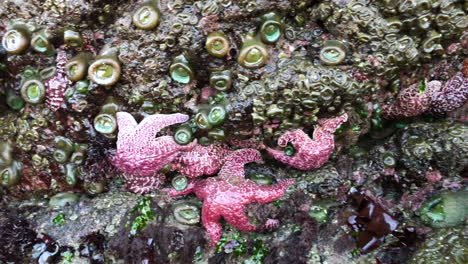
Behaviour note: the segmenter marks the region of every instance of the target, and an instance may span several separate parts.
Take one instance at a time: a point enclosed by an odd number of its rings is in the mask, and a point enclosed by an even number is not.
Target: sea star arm
[[[253,232],[257,230],[256,226],[250,223],[248,218],[245,212],[245,206],[241,205],[231,205],[228,211],[223,212],[223,218],[231,225],[243,232]]]
[[[137,126],[137,122],[136,121],[132,115],[126,112],[118,112],[116,115],[119,129],[118,136],[117,145],[117,149],[124,149],[128,147],[131,136],[134,132]]]
[[[159,185],[164,181],[165,177],[163,174],[158,173],[152,177],[135,177],[131,176],[129,179],[127,175],[126,185],[127,189],[132,192],[135,193],[141,194],[150,192],[154,190],[158,189]]]
[[[254,198],[256,202],[265,203],[267,203],[275,200],[283,196],[286,191],[287,188],[292,184],[294,184],[295,180],[293,179],[287,179],[277,184],[272,186],[264,185],[257,186],[255,191],[254,194]]]
[[[278,142],[278,146],[282,147],[286,147],[288,143],[291,143],[296,149],[302,147],[297,144],[309,140],[309,136],[302,130],[298,129],[294,131],[289,131],[280,136],[277,142]]]
[[[162,114],[157,114],[148,116],[141,121],[137,128],[138,132],[142,131],[149,137],[155,138],[156,134],[163,128],[174,124],[186,122],[189,118],[189,116],[184,114],[177,113],[175,114],[168,114],[170,115]]]
[[[256,150],[252,149],[242,149],[234,152],[227,156],[225,162],[218,175],[220,178],[227,179],[234,179],[232,178],[240,179],[244,179],[245,174],[244,169],[245,164],[250,162],[261,161],[262,159],[260,152]]]
[[[221,215],[217,213],[216,206],[209,203],[205,202],[202,209],[202,223],[210,237],[211,241],[209,245],[211,247],[215,245],[219,242],[222,235],[222,227],[220,223],[219,222],[221,218]]]
[[[314,130],[313,136],[316,141],[321,135],[322,135],[326,133],[331,134],[332,134],[337,130],[340,125],[347,121],[348,117],[346,113],[338,117],[327,119],[323,119],[319,121],[320,126]]]
[[[267,152],[275,159],[283,163],[293,166],[295,166],[291,164],[295,164],[297,160],[297,157],[295,156],[289,156],[285,155],[284,151],[271,148],[266,148]]]

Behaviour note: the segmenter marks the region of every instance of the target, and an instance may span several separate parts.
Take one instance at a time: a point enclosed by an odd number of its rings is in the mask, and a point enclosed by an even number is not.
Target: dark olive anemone
[[[218,105],[211,108],[208,115],[208,121],[210,125],[214,126],[218,126],[222,124],[226,119],[227,117],[227,113],[225,107],[220,105]]]
[[[283,26],[281,22],[281,18],[278,13],[274,12],[270,12],[261,16],[261,19],[260,17],[262,23],[260,29],[260,35],[263,42],[268,44],[272,44],[276,42],[281,37],[282,33],[282,28]]]
[[[178,191],[184,190],[188,185],[188,180],[185,176],[181,175],[178,175],[173,178],[171,183],[173,188]]]
[[[2,169],[0,169],[0,184],[5,187],[11,187],[19,184],[21,181],[22,174],[21,173],[21,163],[18,161],[13,161],[9,166]]]
[[[87,193],[91,195],[96,195],[104,192],[106,187],[106,182],[103,180],[99,181],[88,181],[84,183],[84,187]]]
[[[38,104],[43,103],[46,97],[46,89],[43,83],[38,79],[31,79],[26,81],[22,84],[20,91],[21,95],[21,96],[27,103],[34,104]]]
[[[109,50],[104,50],[94,61],[88,68],[88,77],[94,82],[99,85],[110,86],[114,84],[119,80],[121,73],[121,68],[120,63],[117,57],[117,51],[113,49]]]
[[[59,193],[51,197],[49,201],[49,206],[53,208],[65,207],[63,206],[65,206],[74,204],[78,202],[80,198],[79,196],[73,193],[69,192],[62,192],[64,193]]]
[[[173,214],[177,222],[187,225],[194,225],[199,223],[200,221],[200,210],[195,204],[188,202],[183,202],[178,204],[174,206]]]
[[[387,152],[383,154],[383,162],[385,167],[391,168],[395,168],[396,166],[396,160],[393,153]]]
[[[284,149],[284,154],[287,156],[294,156],[296,152],[296,150],[294,146],[290,143],[288,143],[286,147]]]
[[[221,71],[213,71],[210,76],[210,79],[209,79],[211,87],[212,87],[219,91],[226,91],[230,89],[232,85],[232,74],[230,70],[223,70]]]
[[[87,73],[88,73],[88,68],[91,58],[92,60],[92,55],[89,53],[81,53],[69,60],[65,66],[65,70],[69,79],[75,82],[81,80],[85,78]]]
[[[345,60],[346,54],[346,49],[345,45],[341,42],[336,40],[330,40],[325,42],[324,46],[321,50],[319,55],[320,61],[326,65],[336,65],[340,64]]]
[[[19,26],[13,28],[8,30],[4,35],[2,39],[2,45],[5,50],[9,53],[14,54],[20,54],[22,53],[29,47],[30,43],[30,34],[27,29]]]
[[[71,30],[65,30],[64,33],[64,43],[69,46],[75,48],[83,46],[84,40],[83,42],[83,38],[79,32]]]
[[[86,144],[82,144],[76,143],[78,144],[74,144],[74,151],[70,158],[70,162],[71,162],[78,165],[82,164],[86,158],[87,148],[88,150],[88,145]]]
[[[33,35],[31,39],[31,45],[32,49],[38,52],[43,53],[47,53],[52,51],[53,50],[53,46],[51,42],[50,41],[50,34],[45,30],[40,30],[40,31],[33,33]]]
[[[215,129],[211,129],[207,134],[208,137],[215,140],[220,141],[222,141],[226,139],[227,138],[227,134],[225,129],[219,128],[213,128]]]
[[[11,142],[5,141],[4,142],[0,141],[0,167],[2,168],[8,166],[13,162],[13,158],[12,154],[13,146]]]
[[[78,166],[72,163],[68,163],[65,167],[65,179],[68,185],[73,186],[74,186],[77,184],[80,177],[81,172],[81,167]]]
[[[170,74],[173,80],[185,84],[190,83],[194,78],[194,72],[185,54],[182,54],[175,57],[170,67]]]
[[[150,30],[154,28],[159,24],[160,18],[161,15],[158,6],[157,8],[157,3],[154,1],[147,1],[138,6],[134,12],[132,18],[132,20],[135,26],[140,29],[146,30]]]
[[[464,223],[467,217],[468,211],[465,206],[468,204],[468,191],[462,189],[461,191],[444,193],[431,198],[422,205],[419,211],[420,217],[424,224],[436,228],[452,227]]]
[[[55,138],[55,142],[56,148],[53,154],[53,159],[59,163],[66,163],[70,158],[74,150],[74,144],[71,140],[67,138],[62,136],[59,136]]]
[[[228,52],[230,47],[229,41],[226,35],[222,32],[213,32],[208,35],[206,42],[206,46],[205,44],[206,49],[210,55],[221,58],[227,55]]]
[[[250,180],[251,180],[257,183],[258,184],[267,185],[271,185],[273,184],[273,180],[271,178],[264,174],[260,173],[255,173],[250,176]]]
[[[105,104],[101,108],[99,114],[95,117],[94,122],[94,126],[95,130],[102,134],[107,135],[113,134],[117,129],[117,123],[116,114],[119,108],[119,104],[114,97],[110,96],[107,99]]]
[[[193,139],[193,132],[190,126],[186,125],[181,125],[183,126],[178,127],[175,132],[174,135],[174,139],[178,144],[183,145],[189,144]]]
[[[6,94],[6,102],[9,107],[15,110],[19,110],[23,108],[25,104],[23,99],[19,96],[11,89],[7,89]]]
[[[269,55],[267,50],[264,44],[251,34],[247,34],[243,39],[242,47],[239,53],[238,59],[238,63],[242,66],[249,69],[256,69],[264,66],[268,60]]]
[[[194,118],[195,123],[197,126],[199,128],[203,130],[208,130],[212,128],[212,124],[208,121],[208,111],[204,110],[202,110],[197,113]]]

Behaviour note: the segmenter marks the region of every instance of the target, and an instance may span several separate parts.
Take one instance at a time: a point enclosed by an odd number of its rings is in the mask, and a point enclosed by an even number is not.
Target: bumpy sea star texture
[[[462,72],[459,72],[448,81],[444,85],[443,87],[436,90],[431,93],[431,97],[432,101],[431,106],[431,111],[437,114],[441,114],[452,111],[460,107],[465,103],[468,98],[468,78],[464,76]]]
[[[346,113],[338,117],[329,119],[323,119],[319,121],[319,126],[314,131],[313,136],[313,140],[302,130],[289,131],[282,135],[278,140],[278,147],[286,147],[289,142],[295,147],[296,152],[293,156],[289,156],[284,153],[284,151],[270,148],[267,148],[268,153],[277,160],[301,170],[309,170],[320,167],[327,162],[334,149],[334,133],[338,127],[348,119],[348,115]]]
[[[383,106],[383,114],[384,118],[389,119],[396,119],[408,117],[412,117],[417,116],[427,111],[431,106],[431,96],[432,92],[438,90],[442,86],[441,82],[437,81],[432,81],[428,83],[424,91],[419,90],[419,83],[414,84],[407,88],[401,90],[398,95],[395,102],[391,104]]]
[[[214,144],[209,146],[205,146],[197,145],[195,148],[188,152],[184,152],[178,157],[176,159],[173,164],[173,169],[178,171],[185,176],[191,178],[198,177],[204,175],[213,175],[217,173],[223,164],[226,156],[233,152],[225,145],[218,144]]]
[[[172,189],[168,192],[172,196],[177,196],[191,193],[195,193],[198,198],[203,200],[202,219],[203,226],[205,227],[211,239],[210,246],[213,246],[219,242],[222,234],[222,227],[220,222],[222,216],[227,222],[241,231],[248,232],[252,232],[257,230],[256,226],[250,223],[245,211],[245,205],[255,202],[267,203],[279,198],[284,194],[288,186],[294,183],[293,179],[285,180],[277,184],[271,186],[258,184],[245,178],[244,167],[246,163],[258,161],[262,160],[261,154],[257,150],[249,149],[242,149],[234,152],[227,156],[226,160],[217,177],[213,177],[203,180],[196,179],[191,181],[186,189],[182,191],[177,191]]]
[[[160,114],[152,115],[145,118],[139,125],[131,114],[124,112],[117,112],[117,118],[119,130],[117,144],[117,150],[116,154],[112,159],[113,165],[126,174],[125,177],[129,190],[138,193],[142,193],[150,191],[158,187],[160,183],[164,180],[165,176],[157,171],[170,163],[183,151],[188,151],[192,149],[196,146],[196,142],[186,145],[180,145],[175,142],[172,136],[164,136],[156,137],[156,134],[162,129],[170,125],[187,121],[189,117],[183,114],[172,114],[168,115]]]
[[[54,76],[50,79],[45,82],[45,84],[47,91],[47,103],[52,110],[55,111],[59,109],[64,101],[64,92],[71,86],[71,82],[68,78],[65,71],[65,66],[67,59],[66,52],[62,50],[58,50],[56,60],[56,72]]]

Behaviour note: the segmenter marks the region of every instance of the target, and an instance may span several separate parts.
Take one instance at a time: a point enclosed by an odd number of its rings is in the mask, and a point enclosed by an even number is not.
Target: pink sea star
[[[267,185],[261,185],[245,178],[243,167],[247,163],[262,160],[261,155],[257,150],[249,149],[242,149],[234,152],[229,155],[226,160],[217,177],[213,177],[203,180],[197,179],[191,180],[186,189],[181,191],[177,191],[173,189],[169,190],[170,196],[177,196],[191,193],[195,193],[198,198],[204,200],[202,211],[202,222],[208,233],[211,239],[210,246],[214,246],[220,240],[222,233],[222,227],[219,222],[222,217],[230,224],[240,230],[246,232],[252,232],[257,230],[256,226],[250,223],[245,211],[245,205],[255,202],[263,203],[267,203],[279,198],[284,194],[288,186],[295,182],[292,178],[271,186]]]
[[[163,128],[177,123],[181,123],[187,121],[189,117],[183,114],[172,114],[168,115],[160,114],[152,115],[145,118],[138,124],[130,113],[123,112],[117,112],[117,119],[119,130],[117,142],[117,150],[116,154],[112,159],[114,166],[125,173],[125,177],[129,190],[136,193],[141,193],[148,192],[158,187],[165,177],[159,170],[171,162],[183,151],[188,151],[192,149],[196,146],[196,142],[186,145],[180,145],[175,142],[172,136],[164,136],[156,137],[157,133]]]
[[[45,85],[47,89],[47,103],[52,110],[54,111],[58,110],[61,106],[64,100],[64,93],[71,85],[71,81],[69,80],[65,71],[65,65],[67,61],[67,57],[65,51],[59,49],[57,53],[56,63],[56,72],[54,76],[45,82]]]
[[[441,114],[452,111],[462,106],[468,98],[468,78],[464,77],[463,73],[460,72],[455,75],[448,81],[444,84],[443,88],[439,87],[431,93],[431,111],[437,114]]]
[[[185,176],[191,178],[198,177],[204,175],[213,175],[217,173],[223,164],[226,156],[232,152],[226,145],[216,144],[208,146],[204,146],[198,145],[193,149],[191,151],[182,153],[173,163],[173,169],[178,171]]]
[[[431,104],[431,95],[433,91],[439,90],[442,84],[438,81],[432,81],[427,84],[425,90],[421,91],[419,88],[419,83],[414,84],[407,88],[401,90],[398,95],[394,103],[383,106],[383,114],[384,118],[389,119],[397,119],[401,118],[417,116],[425,112],[430,108]]]
[[[346,113],[335,118],[319,120],[319,126],[313,131],[313,141],[304,131],[299,129],[287,132],[278,138],[278,146],[282,147],[286,147],[288,143],[291,143],[295,149],[296,153],[292,156],[287,155],[281,150],[276,150],[271,148],[267,148],[268,153],[277,160],[301,170],[308,170],[321,167],[329,158],[334,149],[334,133],[341,124],[347,121],[348,117]]]

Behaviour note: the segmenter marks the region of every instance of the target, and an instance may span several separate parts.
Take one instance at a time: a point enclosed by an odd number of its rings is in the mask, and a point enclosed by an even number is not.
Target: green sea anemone
[[[156,1],[146,1],[138,6],[135,10],[132,16],[133,23],[137,28],[145,30],[150,30],[156,27],[159,23],[161,14],[157,5]]]

